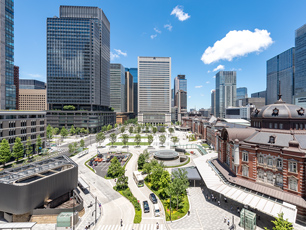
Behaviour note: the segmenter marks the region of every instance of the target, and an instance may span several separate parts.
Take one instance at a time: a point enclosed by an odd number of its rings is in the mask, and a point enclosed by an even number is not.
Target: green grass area
[[[201,145],[205,148],[209,148],[210,146],[207,144],[205,143]]]
[[[140,204],[139,205],[138,201],[132,193],[128,187],[126,190],[119,190],[118,192],[123,196],[127,198],[133,205],[135,209],[135,213],[134,222],[136,224],[141,222],[142,218],[142,212]]]
[[[190,155],[190,153],[186,152],[185,151],[185,155]]]
[[[190,161],[191,160],[189,156],[188,159],[188,160],[182,164],[174,166],[165,166],[165,168],[174,168],[183,166],[188,164]]]
[[[98,154],[93,157],[89,159],[84,163],[86,167],[87,167],[92,171],[95,173],[94,169],[87,164],[91,159],[95,158]]]
[[[129,139],[135,139],[135,136],[129,136]],[[147,139],[147,137],[145,136],[141,136],[141,139]],[[122,136],[118,138],[120,139],[124,138],[122,137]]]
[[[184,194],[182,199],[183,207],[176,210],[176,207],[172,207],[171,210],[171,219],[172,221],[177,220],[181,218],[186,215],[189,209],[189,203],[188,199],[187,194]],[[145,183],[150,190],[156,194],[159,198],[163,205],[166,217],[166,221],[170,221],[170,209],[169,211],[170,203],[170,199],[161,199],[159,195],[159,192],[152,189],[151,187],[151,183],[145,180]]]
[[[126,146],[121,142],[115,142],[113,145],[116,146]],[[131,146],[135,146],[138,145],[134,142],[128,142],[127,145]],[[149,145],[149,143],[147,142],[140,142],[139,145]],[[113,143],[108,143],[107,146],[112,146],[112,144]]]

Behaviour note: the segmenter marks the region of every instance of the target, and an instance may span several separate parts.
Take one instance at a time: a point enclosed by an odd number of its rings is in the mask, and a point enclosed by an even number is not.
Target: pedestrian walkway
[[[121,228],[120,224],[116,225],[106,225],[96,226],[95,230],[156,230],[157,228],[156,222],[155,224],[130,224],[124,225],[124,223],[122,227]],[[161,224],[159,224],[159,230],[165,230],[167,229],[165,225]]]

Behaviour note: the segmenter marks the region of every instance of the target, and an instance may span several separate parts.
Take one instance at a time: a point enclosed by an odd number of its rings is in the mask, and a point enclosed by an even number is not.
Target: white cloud
[[[211,82],[207,81],[206,84],[209,84]]]
[[[162,32],[156,28],[154,28],[154,31],[160,34]]]
[[[188,98],[191,98],[191,96],[188,96]]]
[[[172,31],[172,27],[174,27],[170,24],[165,24],[164,27],[165,28],[169,30],[170,31]]]
[[[150,38],[153,39],[157,37],[157,34],[153,35],[151,35]]]
[[[212,71],[208,70],[207,73],[210,73]]]
[[[213,68],[213,72],[221,70],[224,70],[225,69],[224,65],[218,65],[214,70]]]
[[[247,30],[239,30],[241,31],[234,30],[227,33],[225,37],[220,40],[216,41],[212,47],[208,47],[202,55],[201,60],[206,64],[210,64],[214,62],[221,60],[225,60],[232,61],[233,58],[247,55],[248,53],[257,52],[261,52],[269,47],[273,42],[272,38],[270,37],[270,33],[266,30],[255,29],[254,32]]]
[[[26,74],[32,78],[40,78],[43,76],[39,74]]]
[[[126,57],[127,55],[127,53],[122,51],[119,49],[114,49],[115,52],[110,52],[110,57],[111,61],[115,60],[116,59],[121,57],[119,56],[123,56]]]
[[[119,55],[125,56],[126,58],[127,54],[126,52],[123,52],[119,49],[114,49],[117,53]]]
[[[195,86],[195,88],[202,88],[204,86],[200,85],[199,86]]]
[[[216,78],[216,76],[213,76],[213,78]]]
[[[204,95],[205,94],[201,94],[202,98]]]
[[[188,13],[183,12],[183,6],[181,6],[177,5],[172,11],[170,15],[175,15],[180,21],[184,21],[188,19],[189,17],[190,19],[190,15],[188,15]]]

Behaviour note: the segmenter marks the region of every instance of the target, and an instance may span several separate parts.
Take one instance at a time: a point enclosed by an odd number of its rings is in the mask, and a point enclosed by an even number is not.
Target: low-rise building
[[[232,107],[226,108],[225,117],[225,118],[236,119],[241,119],[250,120],[250,116],[252,112],[255,108],[253,105],[246,105],[248,106],[238,107]]]
[[[48,109],[47,104],[47,94],[46,89],[20,89],[19,92],[19,109],[22,110],[46,110]]]
[[[46,128],[47,124],[46,119],[46,111],[0,111],[0,142],[3,138],[8,139],[11,149],[17,137],[21,138],[22,143],[25,145],[28,138],[30,138],[34,151],[35,149],[36,141],[39,134],[42,140],[42,147],[46,146],[45,145],[46,139]]]

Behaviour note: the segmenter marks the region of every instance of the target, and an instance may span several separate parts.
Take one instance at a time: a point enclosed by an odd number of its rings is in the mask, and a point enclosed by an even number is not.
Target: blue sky
[[[237,87],[247,87],[249,95],[254,92],[266,89],[266,61],[276,55],[294,46],[294,34],[296,29],[306,23],[306,1],[300,0],[291,1],[277,0],[238,1],[232,0],[187,0],[183,1],[165,0],[71,0],[15,0],[15,65],[20,66],[20,78],[35,78],[42,81],[46,81],[46,21],[47,17],[59,16],[59,5],[73,5],[96,6],[101,7],[111,23],[111,51],[113,55],[113,62],[122,64],[126,67],[137,67],[137,56],[170,56],[172,60],[172,79],[179,74],[185,74],[188,81],[188,108],[208,108],[210,104],[210,91],[215,88],[214,70],[218,67],[227,70],[237,70]]]

